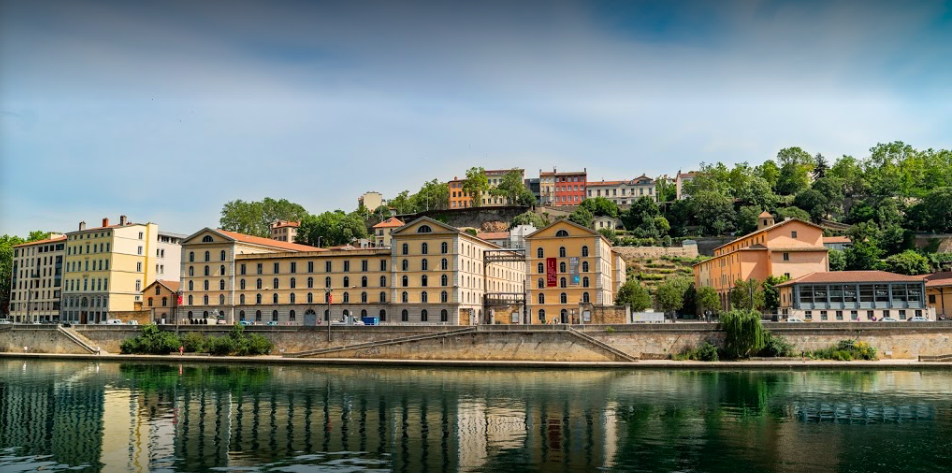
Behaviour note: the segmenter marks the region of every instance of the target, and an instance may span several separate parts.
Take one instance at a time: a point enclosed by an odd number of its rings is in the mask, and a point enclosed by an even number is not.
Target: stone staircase
[[[940,355],[921,355],[917,358],[919,362],[952,362],[952,354],[944,354]]]
[[[450,330],[443,332],[419,335],[415,335],[390,339],[326,348],[285,354],[283,357],[288,358],[297,358],[315,356],[354,350],[361,350],[399,344],[416,342],[426,340],[471,333],[476,331],[476,326],[471,326],[460,329]]]
[[[97,345],[84,336],[72,329],[57,325],[56,327],[57,331],[89,353],[94,354],[98,353],[101,354],[107,354],[107,352],[100,349],[97,352]]]
[[[576,337],[609,353],[622,361],[637,362],[638,358],[630,355],[589,335],[583,332],[577,330],[567,325],[567,331]]]

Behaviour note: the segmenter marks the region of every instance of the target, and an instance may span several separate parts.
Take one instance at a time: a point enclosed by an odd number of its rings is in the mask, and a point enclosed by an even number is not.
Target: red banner
[[[558,283],[557,268],[557,262],[556,258],[546,258],[546,267],[547,287],[556,287]]]
[[[183,303],[183,297],[182,293],[178,293],[177,298],[177,305],[182,305]]]

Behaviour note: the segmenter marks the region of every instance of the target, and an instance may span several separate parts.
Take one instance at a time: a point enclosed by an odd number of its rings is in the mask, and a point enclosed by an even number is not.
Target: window
[[[858,315],[858,311],[852,310],[854,311],[850,311],[850,320],[853,321],[858,321],[859,319]]]
[[[141,291],[141,280],[136,280],[135,286],[135,290],[138,292]]]
[[[210,276],[210,268],[207,264],[205,267],[204,265],[204,276]]]
[[[290,265],[290,273],[294,274],[294,273],[298,272],[296,270],[296,262],[291,262]]]
[[[428,284],[428,277],[425,275],[424,274],[421,278],[421,285],[422,287],[426,287]]]
[[[348,303],[350,302],[349,298],[349,294],[348,292],[344,292],[343,295],[343,303]]]
[[[440,315],[440,321],[443,322],[448,322],[448,312],[446,309],[442,309]]]
[[[239,295],[239,305],[245,305],[245,296],[246,295],[243,294]]]
[[[567,281],[565,277],[561,277],[559,281],[559,287],[562,288],[566,288],[567,286]]]
[[[343,279],[343,287],[350,287],[350,283],[349,276],[345,276]]]
[[[541,324],[542,323],[546,323],[545,309],[539,309],[538,314],[538,318]]]
[[[189,252],[189,262],[194,262],[194,252]]]
[[[296,321],[296,314],[294,310],[290,310],[289,313],[289,321],[293,322]]]
[[[542,274],[546,273],[545,272],[545,267],[543,263],[538,263],[537,268],[537,273]]]
[[[586,288],[590,287],[590,282],[589,277],[584,277],[582,280],[582,286]]]
[[[821,321],[827,321],[828,319],[828,311],[820,311],[820,315]]]
[[[224,291],[225,289],[225,281],[222,279],[219,284],[219,289],[220,291]]]
[[[408,287],[408,276],[404,275],[401,280],[402,284],[402,287]]]
[[[190,280],[189,282],[188,280],[188,289],[189,291],[193,291],[194,289],[194,281]]]
[[[425,271],[428,270],[428,260],[424,259],[421,262],[421,270]]]
[[[330,277],[326,277],[325,280],[325,288],[330,288],[331,286],[331,279]]]
[[[142,262],[137,262],[136,265],[136,271],[138,272],[142,272]]]
[[[257,274],[259,275],[263,274],[263,263],[257,263],[256,268]]]
[[[426,303],[428,302],[428,294],[426,291],[422,291],[421,294],[421,302]]]
[[[259,292],[259,294],[256,294],[256,305],[258,305],[262,304],[262,296]]]
[[[289,282],[290,284],[289,288],[294,289],[296,288],[296,278],[292,277]]]
[[[564,262],[560,262],[559,265],[559,272],[564,273],[566,272],[566,263]]]
[[[418,228],[417,233],[431,233],[432,231],[431,227],[427,225],[422,225]]]
[[[566,251],[565,247],[560,247],[559,250],[559,257],[562,258],[566,257]]]
[[[255,314],[255,320],[258,322],[262,321],[262,312],[259,310],[257,310]]]
[[[276,292],[272,297],[273,304],[278,304],[279,300],[278,295]]]
[[[325,272],[332,272],[332,265],[331,261],[326,261],[325,264]]]
[[[221,250],[220,255],[220,259],[221,261],[225,261],[226,259],[226,252],[225,250]]]
[[[441,261],[441,270],[448,270],[448,261],[446,258],[442,258]]]
[[[556,237],[568,237],[569,235],[567,231],[565,230],[560,230],[556,232]]]
[[[313,277],[308,277],[307,280],[307,288],[309,288],[309,289],[314,287],[314,281]]]
[[[311,292],[307,293],[306,299],[308,304],[313,304],[313,293],[309,293]]]
[[[403,243],[402,246],[402,254],[404,255],[408,255],[409,253],[409,246],[407,243]]]
[[[934,295],[929,295],[929,303],[931,304],[935,304],[936,302],[936,296]]]
[[[797,231],[791,231],[791,238],[796,239],[798,236]]]
[[[839,321],[842,321],[843,319],[843,311],[839,310],[835,311],[835,319]]]
[[[245,311],[241,310],[240,312],[239,310],[239,320],[244,321],[245,319]]]
[[[423,322],[427,322],[428,320],[428,313],[426,309],[423,309],[421,312],[421,321]]]
[[[807,310],[809,311],[804,311],[804,316],[805,320],[812,320],[812,311]]]
[[[403,291],[401,295],[401,300],[403,303],[407,303],[408,301],[408,292],[404,291]]]
[[[541,304],[545,304],[545,294],[543,293],[539,293],[538,296],[538,303]]]
[[[537,249],[537,258],[544,258],[544,251],[541,247]]]
[[[307,264],[307,272],[309,273],[313,273],[314,271],[314,263],[313,261],[309,261]]]
[[[262,289],[263,285],[262,281],[259,277],[256,281],[256,289]]]
[[[379,294],[379,302],[382,303],[386,303],[386,292],[381,291]]]
[[[582,249],[581,253],[582,257],[588,257],[589,255],[589,251],[587,246],[583,246]]]
[[[567,294],[563,292],[563,293],[560,294],[560,303],[563,304],[567,304]]]
[[[280,273],[279,268],[280,270],[280,264],[276,262],[273,265],[273,272],[274,274],[278,274]]]
[[[425,242],[424,241],[421,245],[421,254],[428,254],[428,244]]]
[[[207,294],[203,296],[203,305],[206,305],[206,307],[209,303],[209,297]]]
[[[448,246],[447,242],[442,242],[441,245],[441,253],[446,254],[448,253]]]
[[[241,264],[240,267],[240,274],[242,275],[246,275],[246,266],[245,264]]]
[[[445,275],[441,275],[441,286],[446,287],[444,286],[448,286],[448,276],[444,274]]]
[[[582,272],[589,272],[589,264],[587,261],[583,261],[585,262],[582,262]]]
[[[213,242],[213,240],[211,236],[207,235],[203,237],[202,242],[205,243],[209,243]]]
[[[380,263],[380,271],[382,272],[387,271],[387,261],[385,260],[381,260]]]
[[[210,253],[209,251],[205,251],[204,256],[204,260],[205,262],[209,262],[210,260]]]
[[[405,309],[401,311],[401,321],[406,322],[408,321],[408,310]]]
[[[350,270],[350,262],[349,260],[345,260],[343,263],[343,271],[345,272],[349,272]]]
[[[584,292],[582,295],[582,299],[583,303],[590,303],[590,296],[588,292]]]
[[[789,253],[785,253],[787,252],[783,253],[783,261],[788,261],[790,260],[789,255]]]
[[[386,315],[386,310],[382,309],[381,309],[379,313],[380,321],[382,322],[386,321],[387,313]]]
[[[193,297],[194,296],[190,295],[188,297],[188,305],[194,305],[193,302]]]
[[[368,299],[367,292],[362,292],[360,297],[361,299],[361,303],[367,303],[368,301]]]

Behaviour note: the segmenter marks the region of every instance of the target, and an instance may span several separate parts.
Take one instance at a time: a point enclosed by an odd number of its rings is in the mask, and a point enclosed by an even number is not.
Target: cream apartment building
[[[631,205],[636,200],[642,197],[648,197],[657,202],[656,185],[654,180],[644,175],[630,180],[614,181],[588,181],[586,198],[603,197],[613,202],[617,205],[624,206]]]
[[[43,240],[13,246],[12,273],[9,316],[15,323],[53,321],[59,320],[61,294],[64,271],[66,236],[53,233]]]

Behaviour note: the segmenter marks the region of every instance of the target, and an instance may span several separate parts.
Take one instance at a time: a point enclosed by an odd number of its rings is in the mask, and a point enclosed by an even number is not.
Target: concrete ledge
[[[554,369],[615,369],[638,370],[692,370],[748,371],[771,370],[798,371],[819,370],[901,370],[905,371],[952,370],[952,362],[920,363],[913,359],[897,360],[837,362],[833,361],[763,361],[707,362],[656,360],[645,360],[637,363],[625,362],[567,362],[476,360],[401,360],[397,359],[293,358],[283,358],[276,356],[244,357],[215,357],[187,355],[183,356],[139,355],[105,355],[0,353],[0,358],[17,359],[34,359],[64,361],[79,360],[89,361],[171,363],[196,363],[257,365],[261,364],[282,365],[353,366],[467,368]]]

